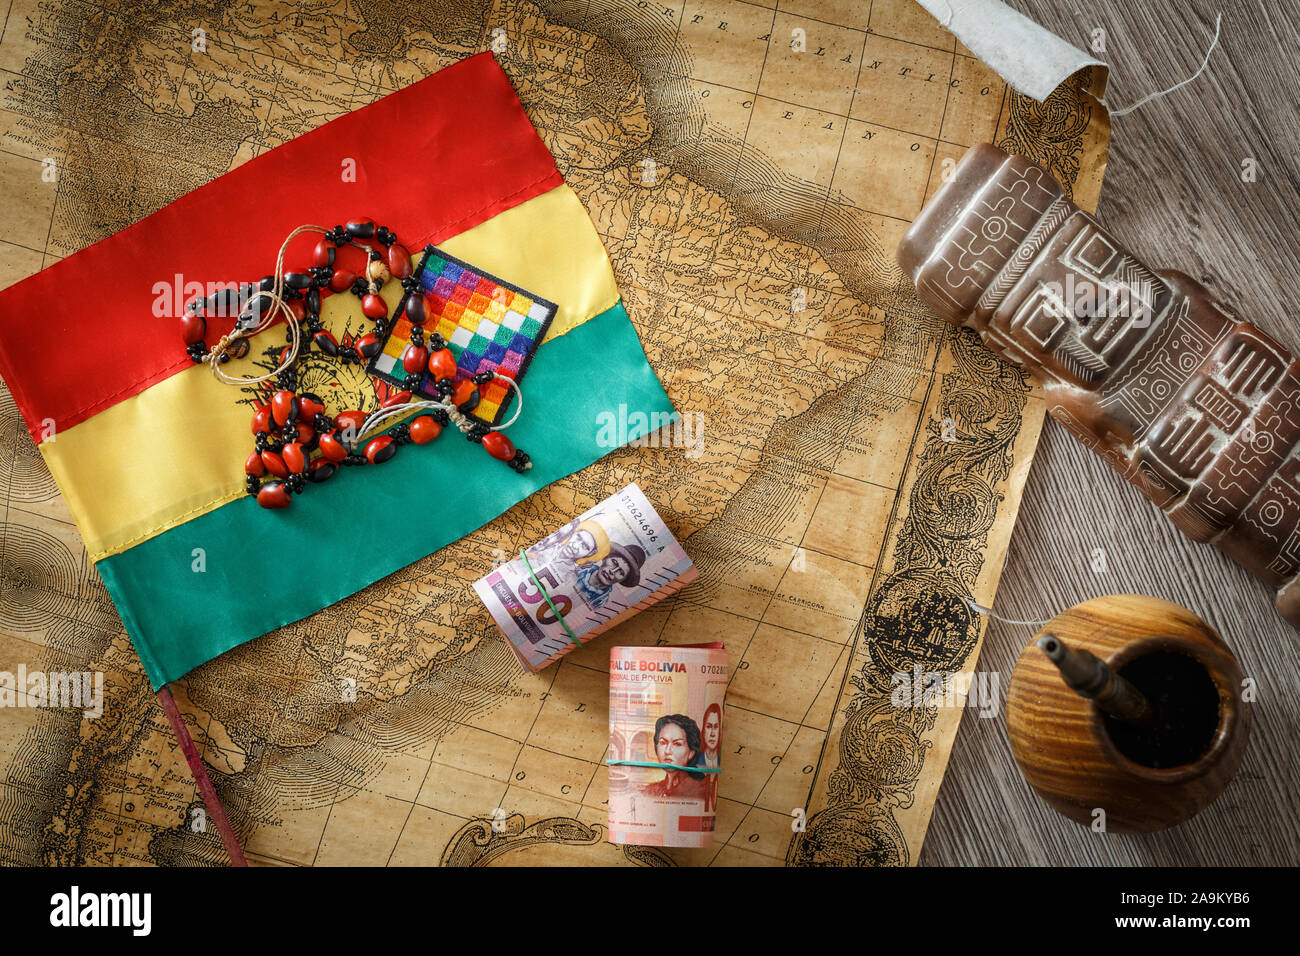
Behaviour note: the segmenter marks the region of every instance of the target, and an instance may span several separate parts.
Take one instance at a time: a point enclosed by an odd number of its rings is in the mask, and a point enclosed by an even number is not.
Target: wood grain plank
[[[1275,616],[1271,592],[1215,550],[1186,540],[1141,496],[1049,419],[1027,484],[996,606],[998,614],[1013,619],[1047,619],[1075,602],[1107,593],[1135,592],[1157,596],[1188,606],[1218,630],[1259,685],[1252,735],[1241,770],[1224,794],[1202,814],[1178,828],[1145,836],[1099,835],[1057,815],[1033,794],[1011,757],[1003,714],[992,720],[965,713],[919,864],[1129,865],[1296,864],[1300,859],[1300,802],[1296,794],[1300,725],[1300,636]],[[1188,76],[1198,67],[1214,31],[1215,13],[1223,10],[1222,35],[1205,73],[1192,84],[1113,121],[1110,157],[1097,218],[1150,266],[1183,270],[1208,285],[1224,303],[1300,354],[1300,321],[1289,301],[1300,285],[1300,117],[1296,97],[1300,86],[1300,5],[1200,0],[1090,0],[1085,4],[1052,0],[1012,0],[1008,4],[1085,49],[1096,26],[1108,31],[1105,58],[1112,66],[1108,101],[1118,109]],[[1036,628],[992,622],[977,668],[998,673],[1004,696],[1012,665]],[[1241,163],[1248,156],[1258,163],[1258,181],[1242,182]],[[1105,553],[1106,571],[1094,572],[1090,558],[1098,547]]]

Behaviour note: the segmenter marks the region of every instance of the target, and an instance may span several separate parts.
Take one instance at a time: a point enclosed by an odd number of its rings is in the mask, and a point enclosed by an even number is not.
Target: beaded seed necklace
[[[278,390],[254,412],[251,427],[256,446],[245,462],[246,490],[264,508],[284,508],[311,483],[325,482],[340,466],[377,465],[394,457],[400,445],[429,443],[449,424],[522,474],[532,463],[501,431],[518,419],[524,399],[517,383],[507,376],[485,371],[456,383],[457,363],[441,334],[422,332],[428,309],[408,251],[388,228],[362,218],[331,229],[306,224],[293,230],[280,246],[274,273],[258,281],[191,300],[182,317],[182,336],[192,362],[206,363],[217,380],[229,385],[254,386],[274,380]],[[390,327],[388,305],[378,292],[394,276],[402,282],[403,300],[396,312],[411,324],[409,343],[403,352],[404,388],[385,399],[373,413],[347,409],[329,417],[321,397],[298,390],[297,360],[311,347],[343,364],[363,364],[379,354]],[[321,300],[331,293],[350,292],[361,300],[363,314],[374,322],[374,331],[342,346],[320,321]],[[281,318],[286,319],[286,344],[276,368],[263,376],[230,376],[221,366],[249,354],[249,340]],[[468,417],[480,401],[479,387],[497,378],[505,382],[518,399],[510,420],[493,427]],[[285,272],[284,262],[289,243],[302,233],[319,234],[307,271]],[[368,254],[362,276],[334,267],[339,249],[348,244]],[[238,310],[237,325],[210,350],[205,340],[208,317],[226,317]],[[434,381],[435,400],[411,400],[427,371]],[[367,439],[386,420],[418,412],[423,414]]]

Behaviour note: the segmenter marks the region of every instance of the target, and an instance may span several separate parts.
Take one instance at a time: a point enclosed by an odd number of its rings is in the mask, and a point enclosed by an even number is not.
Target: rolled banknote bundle
[[[523,666],[530,671],[539,671],[624,619],[657,602],[695,580],[698,571],[635,482],[525,550],[519,556],[476,581],[473,587]]]
[[[723,643],[611,648],[610,663],[610,711],[608,840],[612,843],[676,847],[711,847],[721,766],[723,707],[728,676],[728,659]]]

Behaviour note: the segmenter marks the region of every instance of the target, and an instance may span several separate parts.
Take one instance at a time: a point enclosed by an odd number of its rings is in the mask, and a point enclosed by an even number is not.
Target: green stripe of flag
[[[313,485],[284,511],[267,511],[247,496],[97,563],[155,689],[239,644],[314,613],[479,528],[537,490],[596,461],[613,449],[599,444],[598,416],[625,407],[673,420],[677,416],[648,362],[622,303],[540,348],[523,381],[526,408],[508,436],[531,456],[534,468],[520,475],[450,429],[428,446],[406,446],[384,465],[347,468],[323,485]],[[193,571],[195,548],[203,548],[205,571]],[[647,431],[630,428],[627,441]]]

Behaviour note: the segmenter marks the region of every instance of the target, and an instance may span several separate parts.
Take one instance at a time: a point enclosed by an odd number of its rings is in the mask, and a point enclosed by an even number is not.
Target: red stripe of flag
[[[182,197],[152,215],[0,293],[0,372],[37,442],[46,419],[65,429],[189,366],[176,316],[155,316],[156,283],[207,282],[252,282],[272,271],[279,246],[292,229],[306,222],[328,227],[367,215],[393,230],[413,253],[427,242],[439,242],[563,183],[554,161],[527,118],[508,80],[489,52],[469,58],[278,147]],[[304,267],[315,239],[303,236],[291,248],[286,268]],[[234,323],[230,319],[210,321],[206,340],[211,346]],[[355,182],[344,181],[345,162],[355,162]]]

